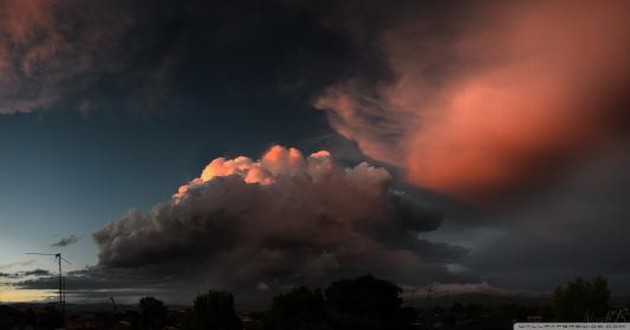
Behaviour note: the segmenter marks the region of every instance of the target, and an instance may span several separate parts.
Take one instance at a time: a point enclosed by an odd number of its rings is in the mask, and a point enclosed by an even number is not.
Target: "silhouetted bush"
[[[368,275],[350,279],[346,279],[333,283],[324,291],[325,295],[319,290],[310,290],[304,287],[298,288],[274,298],[271,308],[265,319],[265,330],[320,330],[324,329],[335,330],[394,330],[411,329],[415,316],[412,308],[402,308],[401,289],[393,283]]]
[[[574,281],[567,283],[566,286],[559,286],[555,289],[553,297],[553,309],[556,320],[563,321],[584,321],[587,317],[594,318],[604,317],[608,310],[608,301],[610,297],[610,292],[607,279],[601,276],[597,276],[591,281],[585,280],[581,277],[577,277]]]
[[[273,298],[272,305],[265,321],[265,329],[282,330],[315,330],[328,329],[328,319],[326,313],[326,303],[321,290],[311,290],[305,287],[300,287],[287,293],[281,294]]]
[[[228,292],[218,291],[209,291],[209,293],[198,295],[194,301],[193,312],[192,317],[187,327],[189,329],[202,330],[242,330],[242,324],[236,313],[234,305],[234,298],[232,294]]]
[[[401,288],[391,282],[368,275],[351,279],[346,279],[333,283],[325,290],[332,326],[336,329],[345,329],[350,330],[355,329],[370,330],[383,329],[410,329],[415,316],[413,309],[402,307]]]
[[[145,330],[153,330],[162,328],[165,324],[167,317],[167,308],[163,302],[153,297],[145,297],[140,299],[139,305],[140,313],[139,328]]]

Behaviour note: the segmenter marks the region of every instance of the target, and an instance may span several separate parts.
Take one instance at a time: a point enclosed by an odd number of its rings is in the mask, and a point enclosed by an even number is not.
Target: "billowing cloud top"
[[[326,173],[332,170],[332,163],[329,152],[321,151],[314,153],[305,159],[301,152],[293,147],[288,149],[275,145],[257,162],[247,157],[241,156],[234,159],[217,158],[207,165],[200,177],[193,179],[189,184],[181,186],[174,198],[178,200],[184,197],[190,188],[196,187],[217,177],[224,177],[232,175],[240,176],[247,183],[258,183],[264,185],[275,183],[275,176],[286,175],[292,176],[302,174],[307,175],[314,179],[318,179]],[[363,162],[360,167],[374,171],[373,176],[368,184],[385,185],[392,179],[387,170],[373,168]]]
[[[100,249],[99,266],[110,269],[151,267],[161,274],[179,278],[192,276],[216,285],[229,285],[235,282],[290,282],[296,279],[326,278],[345,274],[371,272],[408,279],[417,277],[420,269],[431,269],[433,274],[447,272],[440,262],[451,262],[467,252],[464,248],[420,240],[417,233],[434,229],[442,222],[439,213],[420,206],[402,194],[388,189],[392,177],[387,170],[362,163],[352,168],[342,168],[336,165],[327,151],[320,151],[305,157],[297,149],[274,146],[257,161],[242,156],[233,159],[217,158],[206,167],[200,177],[181,187],[170,201],[156,205],[150,212],[132,211],[122,218],[107,225],[93,236]]]

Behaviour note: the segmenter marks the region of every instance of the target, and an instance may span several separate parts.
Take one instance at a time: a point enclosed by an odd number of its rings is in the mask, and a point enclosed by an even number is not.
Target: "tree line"
[[[298,287],[274,297],[268,310],[255,315],[257,322],[252,326],[261,330],[334,330],[338,329],[353,330],[410,330],[415,319],[415,311],[411,308],[402,306],[401,288],[389,281],[366,275],[360,277],[345,279],[333,283],[323,290]],[[195,297],[191,315],[183,326],[184,329],[193,330],[241,330],[243,325],[236,312],[233,293],[223,291],[210,291]],[[140,329],[162,329],[167,323],[167,307],[160,301],[150,296],[140,299]]]
[[[392,282],[369,275],[345,279],[333,283],[324,289],[313,289],[302,286],[273,297],[269,310],[254,314],[255,322],[250,328],[261,330],[401,330],[412,329],[417,316],[413,308],[403,306],[402,289]],[[608,312],[610,293],[607,280],[600,275],[589,281],[580,277],[556,288],[553,294],[551,308],[555,321],[585,321],[603,317]],[[224,291],[209,291],[196,297],[189,317],[183,325],[183,329],[194,330],[242,330],[243,325],[235,310],[235,301],[232,293]],[[152,297],[141,298],[139,305],[140,313],[139,329],[161,329],[168,323],[166,306],[160,301]]]

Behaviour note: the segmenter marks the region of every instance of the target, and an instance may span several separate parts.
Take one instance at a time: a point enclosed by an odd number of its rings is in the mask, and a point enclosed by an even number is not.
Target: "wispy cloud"
[[[71,235],[71,236],[63,238],[56,242],[52,244],[51,243],[51,247],[59,247],[59,248],[68,246],[73,244],[79,241],[81,238],[75,235]]]
[[[33,259],[29,259],[29,260],[22,261],[5,264],[0,264],[0,270],[4,270],[14,268],[14,267],[27,266],[34,264],[37,261]]]
[[[49,270],[39,269],[33,269],[35,270],[24,271],[14,272],[12,273],[0,272],[0,278],[11,279],[19,279],[30,276],[39,277],[43,277],[50,276],[53,274],[48,271]]]

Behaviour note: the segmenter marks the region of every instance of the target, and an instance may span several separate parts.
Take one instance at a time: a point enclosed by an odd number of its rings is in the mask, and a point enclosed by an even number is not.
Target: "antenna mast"
[[[58,278],[58,285],[59,305],[62,315],[62,323],[65,324],[65,280],[63,275],[62,266],[62,261],[66,262],[67,264],[71,264],[67,259],[63,258],[61,253],[25,253],[30,255],[34,255],[53,256],[58,264],[58,269],[59,273]]]

